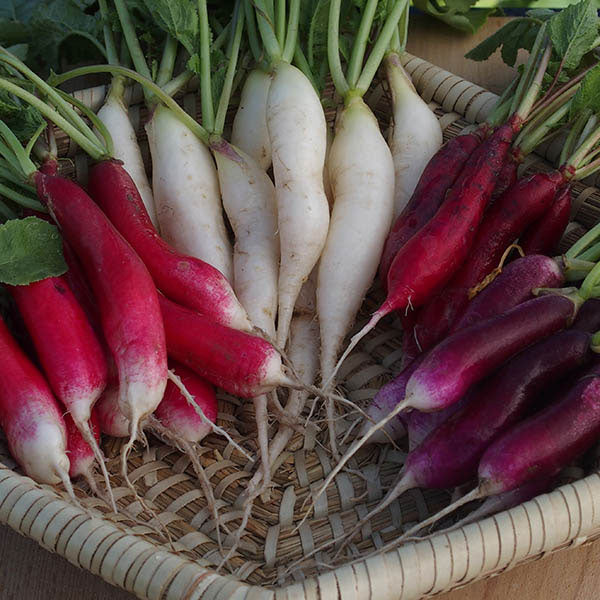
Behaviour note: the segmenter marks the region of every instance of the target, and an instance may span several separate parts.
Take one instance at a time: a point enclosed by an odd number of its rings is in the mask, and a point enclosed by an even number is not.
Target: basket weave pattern
[[[74,506],[59,489],[38,485],[19,474],[5,448],[0,444],[0,521],[74,563],[145,599],[260,599],[413,599],[447,590],[495,574],[558,549],[587,542],[600,535],[600,478],[575,466],[567,477],[579,480],[494,517],[383,553],[373,553],[417,520],[423,519],[449,502],[450,494],[443,491],[409,491],[365,526],[359,539],[350,545],[346,564],[330,569],[334,548],[313,553],[321,544],[343,535],[382,498],[385,489],[393,482],[406,454],[404,447],[367,447],[357,454],[316,503],[307,520],[300,524],[308,503],[334,465],[324,443],[326,436],[309,427],[304,435],[294,434],[272,477],[276,485],[268,502],[257,500],[240,545],[229,563],[216,573],[221,560],[214,523],[188,457],[151,436],[149,449],[138,447],[129,458],[129,478],[160,521],[160,526],[141,506],[119,476],[119,440],[109,439],[104,444],[119,514],[111,514],[103,501],[90,495],[85,483],[75,487],[81,506]],[[436,109],[446,139],[459,133],[466,125],[484,120],[496,100],[496,95],[418,58],[405,55],[405,67],[421,95]],[[399,324],[387,320],[361,343],[339,372],[345,396],[364,407],[383,384],[399,371],[401,354]],[[232,533],[224,539],[226,547],[240,522],[243,507],[235,504],[257,466],[222,437],[210,435],[202,443],[198,456],[213,489],[221,519]],[[218,423],[254,457],[257,453],[252,403],[221,394]],[[591,180],[575,184],[572,220],[562,244],[569,245],[600,218],[600,193]],[[60,156],[72,158],[63,165],[63,172],[85,182],[88,161],[67,138],[59,137]],[[366,97],[385,128],[390,112],[384,84],[379,84]],[[526,160],[524,170],[550,168],[544,157],[554,159],[560,150],[560,139]],[[99,87],[77,92],[78,98],[95,109],[101,104],[106,89]],[[133,91],[131,115],[141,140],[145,141],[142,126],[146,115]],[[376,290],[366,300],[355,329],[359,329],[381,299]],[[198,108],[195,93],[183,96],[184,108],[195,115]],[[357,420],[356,412],[344,415],[348,427]],[[167,527],[171,541],[161,538],[160,527]]]

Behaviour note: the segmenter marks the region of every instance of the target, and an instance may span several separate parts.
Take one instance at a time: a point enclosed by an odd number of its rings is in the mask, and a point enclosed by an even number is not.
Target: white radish
[[[287,339],[294,306],[302,285],[309,275],[319,258],[325,243],[329,222],[329,208],[323,185],[323,172],[326,150],[327,129],[322,105],[311,83],[299,69],[282,61],[276,65],[267,103],[267,122],[272,149],[273,170],[276,188],[281,255],[281,263],[279,275],[279,309],[277,335],[277,345],[284,348]]]
[[[345,337],[352,325],[364,298],[375,277],[386,237],[392,222],[394,194],[394,169],[391,153],[380,131],[376,118],[360,97],[353,97],[338,117],[335,136],[329,156],[328,167],[334,199],[329,232],[319,267],[317,291],[317,312],[319,316],[321,339],[321,379],[325,390],[332,386],[336,360]],[[332,399],[327,400],[327,410],[332,450],[336,453],[333,406]]]
[[[232,252],[223,217],[217,173],[213,159],[207,146],[168,108],[158,105],[146,127],[152,156],[153,176],[153,188],[159,225],[162,237],[177,250],[205,261],[221,271],[228,280],[232,281]]]
[[[411,197],[425,167],[443,143],[441,127],[437,118],[415,89],[410,78],[403,68],[398,54],[392,51],[384,61],[387,78],[392,95],[393,111],[393,121],[389,141],[394,163],[395,181],[394,219],[402,212]]]
[[[352,324],[376,273],[384,243],[392,221],[394,189],[394,169],[391,153],[380,131],[376,118],[361,98],[355,96],[339,116],[336,127],[336,133],[329,156],[328,168],[334,199],[329,232],[319,267],[317,290],[317,312],[319,316],[321,335],[321,379],[329,385],[341,345]]]
[[[254,69],[247,75],[241,94],[239,106],[233,121],[231,138],[233,145],[237,147],[253,158],[265,172],[271,165],[271,143],[266,121],[267,99],[272,79],[271,75],[260,69]]]
[[[277,307],[277,286],[279,259],[279,240],[277,234],[277,209],[274,185],[266,173],[255,160],[245,153],[222,139],[211,145],[216,162],[222,193],[224,207],[234,232],[235,240],[233,261],[234,271],[233,287],[239,300],[247,312],[251,322],[272,340],[275,336],[275,318]],[[267,395],[263,395],[254,398],[255,413],[259,446],[266,480],[269,474],[269,457]]]
[[[129,117],[128,110],[121,96],[117,93],[113,93],[112,88],[104,104],[100,109],[97,114],[111,135],[114,147],[113,157],[123,162],[123,167],[132,178],[139,192],[146,209],[154,226],[158,228],[158,223],[152,189],[148,180],[136,134]]]

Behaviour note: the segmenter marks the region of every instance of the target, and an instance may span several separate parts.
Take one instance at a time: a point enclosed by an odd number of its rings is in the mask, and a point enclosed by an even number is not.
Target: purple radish
[[[551,477],[584,453],[597,442],[600,435],[600,370],[598,365],[594,365],[581,380],[566,393],[559,401],[513,427],[493,442],[488,448],[480,460],[478,471],[479,484],[475,489],[433,516],[405,532],[397,541],[401,541],[423,528],[431,525],[443,517],[470,501],[504,493],[515,489],[534,478]]]
[[[425,412],[440,410],[458,401],[472,385],[481,380],[513,355],[529,345],[570,325],[583,299],[575,293],[570,296],[546,295],[525,302],[502,314],[471,326],[450,336],[433,348],[407,382],[405,400],[397,406],[416,408]]]
[[[361,436],[366,432],[372,422],[376,423],[387,416],[395,407],[396,405],[404,399],[406,384],[414,372],[421,363],[426,355],[421,355],[412,362],[396,377],[391,381],[382,387],[376,395],[367,409],[366,413],[370,420],[366,420],[362,427]],[[387,443],[390,439],[395,440],[402,438],[406,431],[403,421],[409,416],[405,414],[388,422],[386,426],[374,433],[370,438],[370,442],[375,443]]]
[[[587,299],[580,308],[575,319],[572,324],[571,329],[593,333],[600,330],[600,299],[596,298]]]
[[[533,345],[514,357],[494,374],[470,393],[467,405],[440,425],[426,437],[420,445],[409,453],[397,483],[389,490],[384,499],[357,524],[348,539],[369,520],[406,491],[415,487],[444,489],[465,484],[476,476],[479,461],[490,444],[522,417],[528,408],[547,385],[579,367],[589,358],[590,334],[578,331],[567,330],[555,334]]]
[[[450,334],[492,317],[503,313],[527,300],[532,298],[532,290],[541,287],[556,288],[561,286],[564,282],[564,276],[562,270],[554,259],[542,255],[531,255],[518,259],[504,267],[500,275],[469,302],[465,311],[450,329]]]

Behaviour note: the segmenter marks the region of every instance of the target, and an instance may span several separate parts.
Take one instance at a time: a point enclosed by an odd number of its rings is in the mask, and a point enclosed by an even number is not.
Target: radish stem
[[[291,0],[290,5],[290,11],[287,29],[285,44],[283,48],[282,60],[286,62],[291,63],[294,55],[297,43],[297,38],[299,23],[300,0]]]
[[[350,88],[356,87],[359,77],[373,21],[378,4],[378,0],[367,0],[363,13],[358,31],[355,38],[347,70],[347,80]],[[399,37],[397,27],[394,33]]]
[[[206,0],[198,0],[199,31],[200,33],[200,87],[202,114],[202,123],[205,129],[209,131],[214,131],[215,122],[213,100],[212,96],[211,75],[210,46],[210,30],[208,20],[208,13]]]
[[[341,96],[345,97],[350,89],[342,68],[339,49],[339,23],[341,7],[341,0],[331,0],[329,15],[327,42],[328,59],[332,80],[337,91]]]
[[[275,9],[275,18],[276,36],[280,45],[283,46],[285,42],[286,14],[286,0],[278,0]]]

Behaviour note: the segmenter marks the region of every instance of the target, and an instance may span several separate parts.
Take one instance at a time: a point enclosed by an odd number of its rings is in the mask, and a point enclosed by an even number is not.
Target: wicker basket
[[[375,552],[405,528],[449,502],[449,492],[415,490],[404,495],[363,529],[361,539],[350,546],[347,563],[331,568],[332,555],[325,550],[311,554],[321,544],[349,530],[382,496],[383,489],[391,483],[406,455],[402,448],[371,447],[358,454],[317,502],[308,519],[296,529],[304,515],[303,502],[313,494],[333,465],[321,441],[322,434],[294,435],[273,477],[276,485],[269,502],[257,500],[241,544],[229,563],[217,572],[221,559],[215,537],[215,528],[187,456],[151,436],[149,449],[138,447],[129,460],[130,479],[160,520],[160,525],[147,514],[118,475],[120,440],[108,439],[105,443],[116,498],[121,509],[116,515],[82,483],[75,488],[81,504],[75,507],[62,490],[40,485],[19,474],[5,448],[0,444],[0,521],[110,583],[149,599],[260,599],[413,599],[456,588],[560,549],[588,542],[600,534],[600,477],[574,466],[569,473],[574,482],[494,517],[383,553]],[[447,139],[469,124],[483,120],[497,98],[494,94],[408,54],[404,63],[421,95],[435,107]],[[362,342],[346,363],[340,376],[346,396],[358,404],[368,403],[378,388],[398,371],[401,353],[398,325],[387,320]],[[235,504],[257,465],[220,437],[209,435],[198,455],[212,486],[223,521],[234,531],[240,520],[241,508]],[[222,394],[219,407],[219,424],[255,457],[256,449],[251,404]],[[575,187],[573,220],[562,243],[569,244],[600,217],[600,190],[580,182]],[[63,169],[85,182],[87,161],[66,138],[59,138],[60,155],[73,157]],[[389,111],[385,86],[379,83],[367,97],[384,126]],[[104,97],[104,86],[77,92],[80,99],[96,109]],[[366,300],[357,329],[379,301],[377,290]],[[146,115],[134,96],[131,114],[137,128]],[[196,94],[189,93],[182,99],[187,111],[197,112]],[[539,155],[530,158],[524,168],[550,168]],[[555,157],[560,141],[542,150],[545,156]],[[166,526],[172,539],[167,544],[158,532]]]

